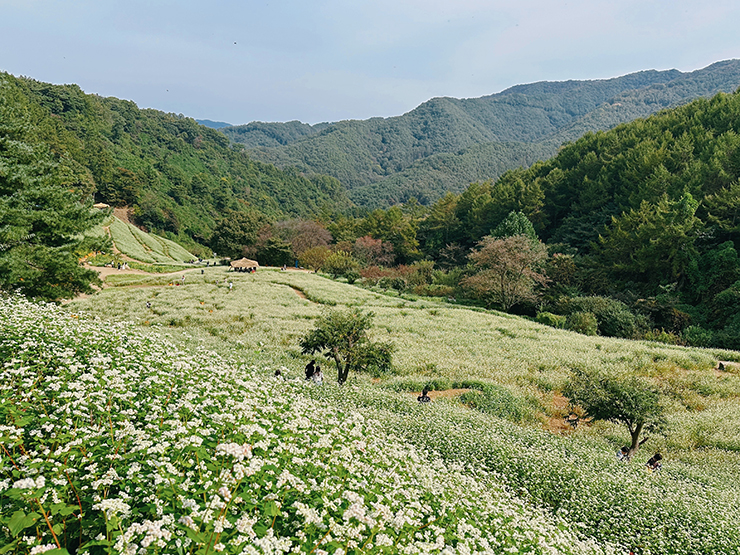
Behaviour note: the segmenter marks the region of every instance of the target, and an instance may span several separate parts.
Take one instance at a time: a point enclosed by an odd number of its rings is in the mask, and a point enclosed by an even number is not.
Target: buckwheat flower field
[[[618,549],[605,542],[598,543],[569,528],[566,521],[524,502],[503,487],[495,474],[431,455],[386,432],[386,426],[355,411],[309,397],[301,380],[284,381],[205,350],[187,354],[156,333],[143,335],[129,325],[82,319],[51,305],[36,305],[16,297],[0,300],[2,370],[0,395],[2,459],[0,465],[0,539],[3,553],[337,553],[613,553]]]
[[[99,553],[503,553],[736,554],[740,552],[740,364],[718,373],[717,360],[740,361],[738,353],[578,335],[507,315],[432,300],[392,297],[305,273],[262,270],[257,274],[229,274],[221,267],[188,273],[185,286],[168,276],[111,276],[108,289],[60,308],[8,298],[0,306],[0,412],[0,553],[80,552]],[[624,427],[599,422],[564,431],[550,428],[553,421],[562,422],[559,392],[573,367],[637,373],[660,387],[667,406],[667,430],[651,439],[628,466],[617,462],[613,452],[627,440]],[[353,375],[343,387],[336,386],[333,366],[320,359],[326,375],[323,387],[312,387],[301,378],[308,357],[301,354],[297,342],[324,310],[356,306],[375,314],[373,337],[395,343],[394,373],[380,376]],[[503,402],[492,413],[475,409],[457,393],[472,384],[493,389]],[[422,406],[411,393],[430,383],[451,393]],[[656,449],[665,454],[662,473],[648,473],[643,464]]]

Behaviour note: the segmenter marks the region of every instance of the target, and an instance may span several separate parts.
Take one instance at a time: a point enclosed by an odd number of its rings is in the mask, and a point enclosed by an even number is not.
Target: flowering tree
[[[304,354],[312,354],[316,352],[323,352],[324,356],[335,361],[338,373],[338,384],[345,382],[351,370],[365,370],[388,371],[391,367],[391,358],[395,348],[391,343],[373,342],[366,335],[372,324],[373,313],[363,313],[357,308],[346,311],[331,311],[320,317],[315,328],[307,333],[299,342]]]
[[[537,299],[536,285],[544,285],[548,281],[542,267],[547,257],[546,248],[542,243],[524,235],[501,238],[486,237],[478,244],[479,249],[470,254],[469,258],[473,263],[478,272],[462,281],[463,285],[489,304],[499,304],[504,311],[523,301],[531,301]]]

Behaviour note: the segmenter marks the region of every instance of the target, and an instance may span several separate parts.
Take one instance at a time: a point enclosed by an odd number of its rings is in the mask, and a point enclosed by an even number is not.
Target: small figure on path
[[[316,385],[321,385],[323,382],[323,375],[321,369],[321,367],[317,365],[315,370],[311,378]]]
[[[305,379],[307,380],[311,379],[315,371],[315,360],[312,360],[306,365],[305,370]]]
[[[181,282],[183,286],[185,282],[185,276],[184,273],[181,279]]]
[[[662,456],[660,453],[656,453],[646,462],[646,467],[649,471],[654,472],[659,472],[662,467]]]
[[[431,399],[428,394],[428,388],[424,388],[421,395],[417,397],[417,401],[420,403],[427,403],[431,401]]]

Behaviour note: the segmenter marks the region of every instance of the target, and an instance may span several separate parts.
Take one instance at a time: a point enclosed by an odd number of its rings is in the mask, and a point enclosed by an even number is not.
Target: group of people
[[[320,366],[316,364],[316,361],[312,359],[305,367],[305,379],[313,381],[315,384],[319,385],[323,383],[323,375]]]
[[[662,456],[658,451],[647,461],[646,466],[647,470],[654,472],[659,472],[662,467]],[[630,450],[628,446],[623,446],[616,453],[617,460],[625,463],[630,462]]]

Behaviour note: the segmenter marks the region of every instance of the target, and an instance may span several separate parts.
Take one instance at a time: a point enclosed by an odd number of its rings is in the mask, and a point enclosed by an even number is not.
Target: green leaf
[[[17,540],[5,546],[0,548],[0,555],[4,554],[5,553],[16,547],[20,540]]]
[[[27,515],[21,510],[17,510],[12,516],[8,523],[8,526],[13,536],[17,536],[22,530],[34,525],[41,515],[35,513],[31,513]]]
[[[265,515],[273,517],[281,515],[280,509],[275,501],[268,501],[264,507],[264,511]]]

